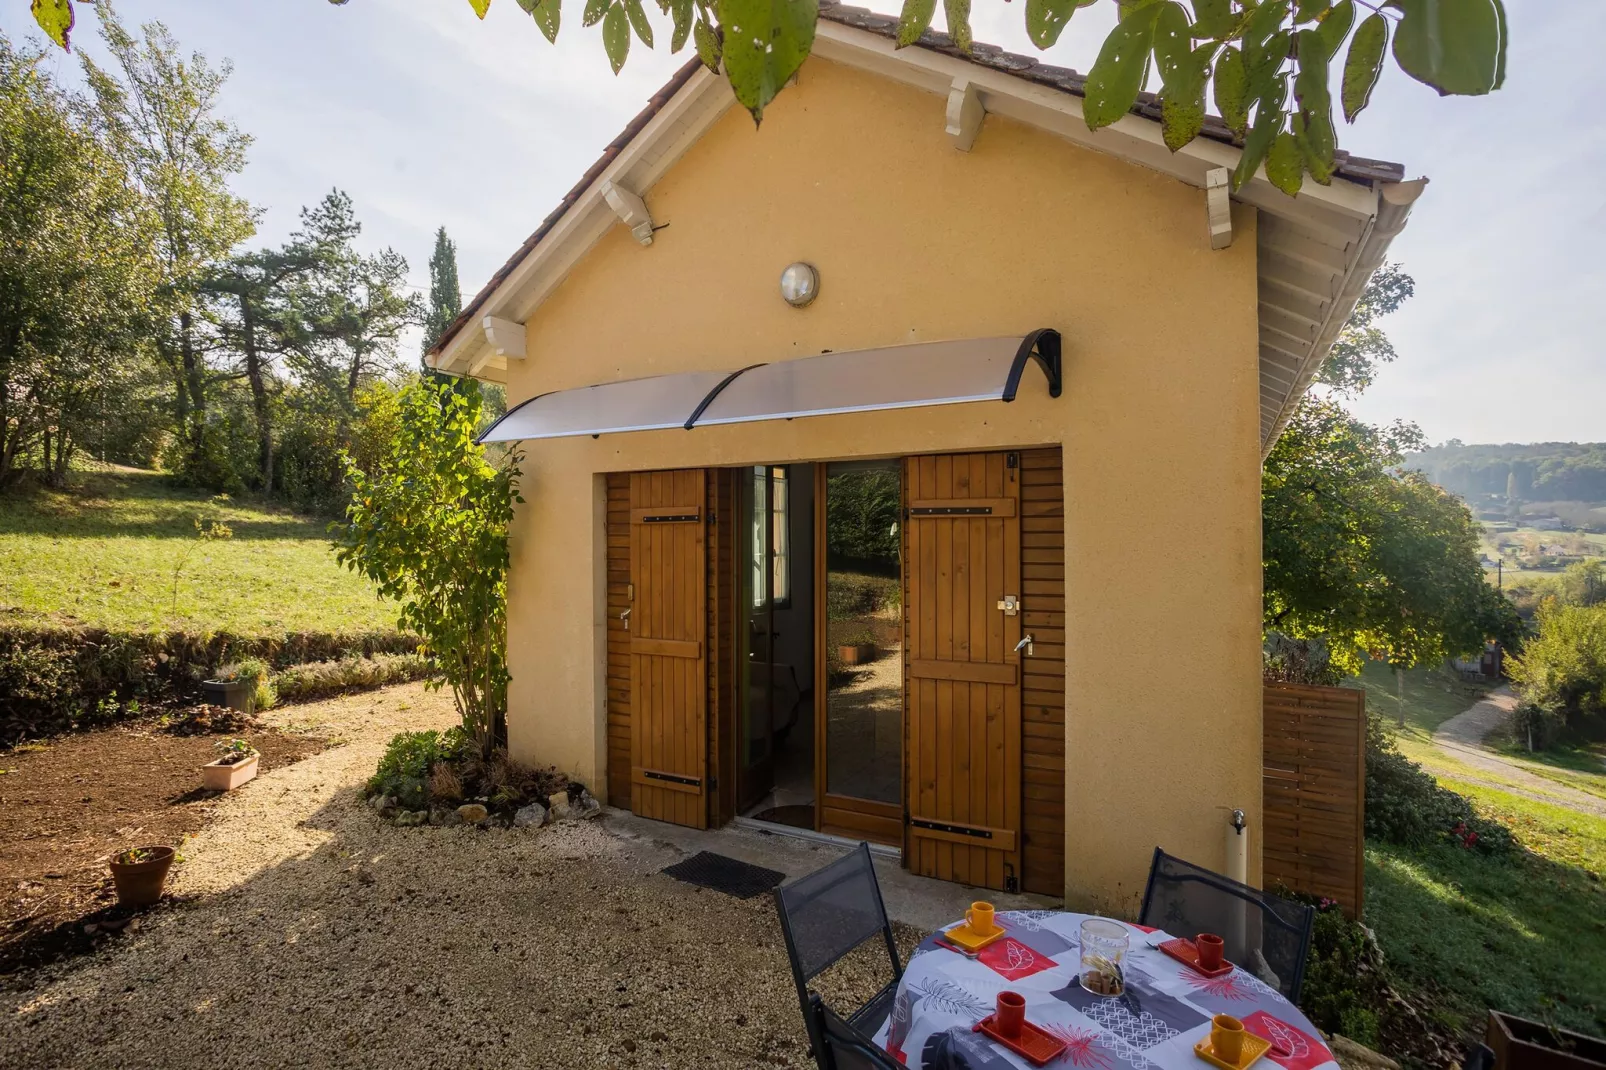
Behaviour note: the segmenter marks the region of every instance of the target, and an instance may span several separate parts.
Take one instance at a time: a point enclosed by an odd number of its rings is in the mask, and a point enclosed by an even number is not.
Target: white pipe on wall
[[[1231,809],[1230,820],[1226,832],[1226,875],[1243,884],[1248,884],[1249,833],[1245,813],[1240,809]]]

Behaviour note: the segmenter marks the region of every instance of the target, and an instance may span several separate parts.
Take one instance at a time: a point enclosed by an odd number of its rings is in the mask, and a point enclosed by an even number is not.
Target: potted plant
[[[266,686],[269,673],[268,666],[261,659],[249,658],[236,663],[226,665],[219,669],[214,678],[202,681],[202,688],[205,699],[209,704],[233,708],[249,715],[253,713]]]
[[[228,791],[246,783],[257,775],[260,753],[244,739],[231,739],[214,744],[220,755],[218,759],[202,767],[203,787],[209,790]]]
[[[137,907],[152,905],[159,900],[164,890],[166,876],[175,858],[175,850],[170,846],[154,845],[128,849],[113,856],[109,861],[118,900],[121,905]]]
[[[1489,1014],[1485,1042],[1494,1053],[1496,1070],[1599,1070],[1606,1065],[1606,1041],[1543,1023],[1492,1010]]]
[[[838,647],[838,657],[842,664],[849,666],[865,664],[876,659],[878,653],[873,634],[867,627],[855,630],[846,636]]]

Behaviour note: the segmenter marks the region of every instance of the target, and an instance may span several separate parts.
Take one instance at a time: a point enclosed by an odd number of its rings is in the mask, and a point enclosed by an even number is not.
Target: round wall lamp
[[[817,297],[819,290],[819,274],[815,267],[805,262],[795,262],[786,267],[780,277],[780,288],[783,299],[793,307],[801,308],[808,305]]]

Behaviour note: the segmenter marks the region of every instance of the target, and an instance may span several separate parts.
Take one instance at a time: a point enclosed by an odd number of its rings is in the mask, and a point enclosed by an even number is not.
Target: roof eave
[[[1261,329],[1261,443],[1263,456],[1287,422],[1426,182],[1400,182],[1400,166],[1341,154],[1339,175],[1327,186],[1308,183],[1297,198],[1283,195],[1260,170],[1233,198],[1260,211],[1258,276]],[[1133,112],[1102,131],[1089,131],[1082,115],[1082,76],[980,43],[967,55],[943,35],[928,32],[913,48],[895,47],[895,18],[835,5],[823,5],[813,54],[941,95],[963,84],[991,112],[1204,189],[1211,171],[1236,168],[1241,152],[1218,121],[1183,149],[1173,153],[1163,144],[1155,103],[1145,97]],[[430,354],[432,367],[495,381],[506,381],[506,360],[491,350],[479,324],[487,315],[523,322],[616,221],[602,193],[609,181],[643,195],[735,102],[724,79],[692,60],[663,88],[465,309]]]

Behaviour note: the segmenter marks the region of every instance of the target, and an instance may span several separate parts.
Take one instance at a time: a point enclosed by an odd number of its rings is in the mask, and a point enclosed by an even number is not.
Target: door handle
[[[632,608],[627,608],[619,614],[619,619],[623,620],[626,632],[630,630],[630,619]]]
[[[1014,653],[1019,653],[1024,650],[1026,656],[1033,656],[1034,642],[1032,635],[1027,634],[1018,642],[1014,648]]]

